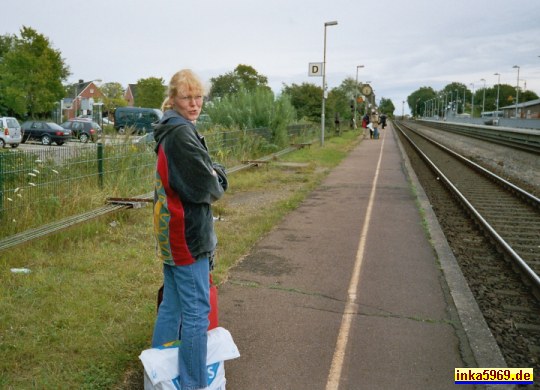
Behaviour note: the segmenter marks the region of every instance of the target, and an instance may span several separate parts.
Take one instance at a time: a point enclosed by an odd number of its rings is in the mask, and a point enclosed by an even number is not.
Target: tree
[[[145,79],[139,79],[137,82],[137,94],[135,102],[134,102],[136,106],[141,107],[156,108],[160,108],[162,104],[165,97],[166,91],[166,87],[162,78],[150,77]]]
[[[392,117],[395,110],[395,107],[392,101],[383,97],[380,101],[379,106],[379,111],[382,115],[382,112],[388,116]]]
[[[450,112],[457,114],[465,113],[466,105],[470,106],[471,102],[471,98],[472,92],[467,88],[465,84],[457,82],[452,82],[444,87],[437,95],[445,102],[440,105],[444,110],[440,113],[445,116]]]
[[[16,37],[12,35],[2,35],[4,36],[0,36],[0,58],[3,58],[5,54],[11,50],[13,44]]]
[[[349,78],[344,79],[338,88],[340,90],[344,93],[346,97],[352,100],[356,98],[356,96],[360,93],[361,83],[357,84],[355,79],[351,77],[347,77]]]
[[[331,89],[326,104],[326,123],[331,123],[333,124],[338,117],[340,121],[340,126],[347,126],[352,117],[354,106],[351,97],[352,92],[344,88],[343,82],[339,87]]]
[[[12,47],[15,37],[10,35],[4,35],[0,37],[0,62],[2,62],[5,55]],[[0,115],[4,115],[8,114],[10,115],[11,110],[7,107],[4,101],[4,93],[0,93]],[[3,73],[0,72],[0,89],[2,84],[1,79]]]
[[[519,99],[520,103],[529,102],[527,101],[539,99],[538,95],[534,92],[529,90],[524,90],[526,91],[520,91]]]
[[[407,97],[407,103],[413,116],[415,117],[427,115],[425,111],[427,102],[435,98],[436,92],[430,87],[422,87]]]
[[[103,95],[103,104],[104,102],[103,112],[106,113],[113,111],[115,108],[127,106],[127,102],[124,97],[124,91],[121,84],[117,82],[110,82],[102,85],[100,89]]]
[[[322,88],[313,84],[307,83],[303,83],[299,85],[293,83],[291,86],[283,85],[282,94],[288,95],[292,104],[296,110],[298,118],[301,119],[313,121],[320,121],[322,106]]]
[[[262,88],[271,91],[267,84],[268,80],[266,76],[261,75],[251,66],[239,64],[233,71],[217,77],[210,80],[212,85],[209,95],[211,99],[218,97],[223,97],[229,94],[238,93],[241,89],[252,92],[259,88]]]
[[[69,69],[62,58],[60,52],[52,48],[48,39],[31,28],[23,27],[21,31],[21,37],[2,37],[0,45],[0,93],[3,99],[3,104],[12,113],[19,116],[41,117],[49,114],[64,95],[64,90],[62,82],[66,80],[69,75]]]
[[[423,87],[416,91],[408,97],[407,101],[414,116],[423,116],[427,114],[450,115],[460,114],[468,112],[477,117],[482,113],[482,104],[484,104],[484,112],[495,111],[497,107],[497,93],[499,97],[498,106],[500,108],[514,104],[516,95],[516,87],[511,85],[505,84],[495,85],[489,88],[480,88],[474,92],[474,113],[472,113],[473,92],[467,88],[465,84],[457,82],[452,82],[444,87],[441,91],[437,92],[430,87]],[[539,98],[537,94],[527,90],[520,93],[520,103],[534,100]],[[427,107],[428,113],[423,112]]]
[[[330,119],[335,117],[337,111],[339,114],[342,121],[351,121],[354,115],[355,101],[361,92],[362,83],[357,83],[355,79],[349,76],[348,78],[344,79],[339,86],[331,91],[328,97],[329,117]],[[362,108],[362,104],[356,104],[356,109],[360,112]]]

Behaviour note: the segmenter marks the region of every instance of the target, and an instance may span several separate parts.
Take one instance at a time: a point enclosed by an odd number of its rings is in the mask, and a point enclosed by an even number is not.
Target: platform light
[[[322,76],[323,74],[322,83],[322,102],[321,125],[321,138],[320,143],[322,147],[324,144],[325,119],[325,111],[326,89],[325,75],[326,67],[326,30],[327,26],[333,26],[339,23],[336,21],[324,22],[324,42],[323,59],[323,63]]]
[[[471,118],[475,117],[474,116],[474,96],[475,88],[474,83],[470,83],[471,88],[472,86],[471,99]]]
[[[481,116],[482,116],[485,110],[485,98],[486,84],[486,80],[482,78],[480,81],[483,81],[483,94],[482,111]]]
[[[519,94],[519,76],[520,66],[516,65],[515,65],[511,68],[517,68],[517,77],[516,94],[515,113],[515,117],[518,118],[518,112]]]
[[[496,116],[498,116],[499,106],[499,99],[500,81],[500,73],[494,73],[494,75],[498,76],[497,89],[496,107]]]

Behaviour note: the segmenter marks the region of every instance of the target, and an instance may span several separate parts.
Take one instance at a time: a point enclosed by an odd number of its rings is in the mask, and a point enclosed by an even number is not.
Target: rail
[[[506,188],[537,210],[540,210],[540,199],[524,191],[480,166],[440,144],[420,134],[416,133],[413,129],[402,123],[396,123],[396,127],[403,135],[431,169],[435,172],[437,176],[448,189],[460,202],[463,206],[474,218],[487,234],[496,244],[504,254],[516,264],[526,278],[531,284],[536,295],[540,298],[540,276],[504,238],[499,233],[473,205],[469,200],[438,167],[404,131],[404,127],[441,149],[463,163],[471,167],[494,182]]]
[[[435,121],[423,120],[416,121],[433,128],[456,133],[507,146],[511,146],[519,149],[528,151],[536,154],[540,154],[540,130],[533,130],[509,128],[468,124]]]

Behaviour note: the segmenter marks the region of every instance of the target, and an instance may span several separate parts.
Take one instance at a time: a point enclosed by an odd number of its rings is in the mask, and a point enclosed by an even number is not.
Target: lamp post
[[[498,76],[497,89],[496,107],[496,112],[495,114],[498,118],[499,104],[499,99],[500,81],[500,75],[499,73],[495,73],[493,74]]]
[[[470,83],[471,88],[472,86],[471,99],[471,118],[474,117],[474,87],[474,83]]]
[[[515,113],[516,119],[518,116],[518,112],[519,94],[519,74],[520,68],[518,65],[514,65],[513,68],[517,68],[517,76],[516,95],[516,100]]]
[[[458,113],[458,90],[454,90],[455,94],[455,115],[459,114]]]
[[[442,109],[443,116],[443,120],[445,120],[447,116],[447,93],[445,90],[443,97],[444,95],[443,102],[443,111]]]
[[[402,120],[404,120],[404,105],[405,101],[402,101]]]
[[[326,89],[325,75],[326,67],[326,30],[327,26],[333,26],[339,23],[336,21],[331,21],[329,22],[325,22],[324,27],[324,39],[323,62],[323,67],[322,72],[323,70],[322,87],[323,91],[322,102],[321,125],[321,136],[320,143],[322,147],[324,144],[325,120],[325,111]]]
[[[354,125],[356,129],[357,119],[357,108],[358,90],[358,69],[360,68],[364,68],[364,65],[357,65],[356,70],[356,74],[355,95],[354,114]]]
[[[482,78],[482,79],[479,80],[484,82],[483,91],[483,96],[482,107],[482,111],[481,116],[482,116],[485,110],[485,98],[486,84],[486,80]]]

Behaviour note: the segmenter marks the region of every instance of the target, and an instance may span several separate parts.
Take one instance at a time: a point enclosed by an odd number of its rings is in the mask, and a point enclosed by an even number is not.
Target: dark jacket
[[[182,117],[175,110],[167,110],[154,131],[157,157],[154,200],[154,233],[156,238],[158,256],[168,265],[188,265],[200,258],[209,256],[215,250],[217,239],[214,231],[211,204],[222,196],[227,186],[227,179],[224,168],[217,164],[212,163],[203,138],[197,133],[194,124]]]

